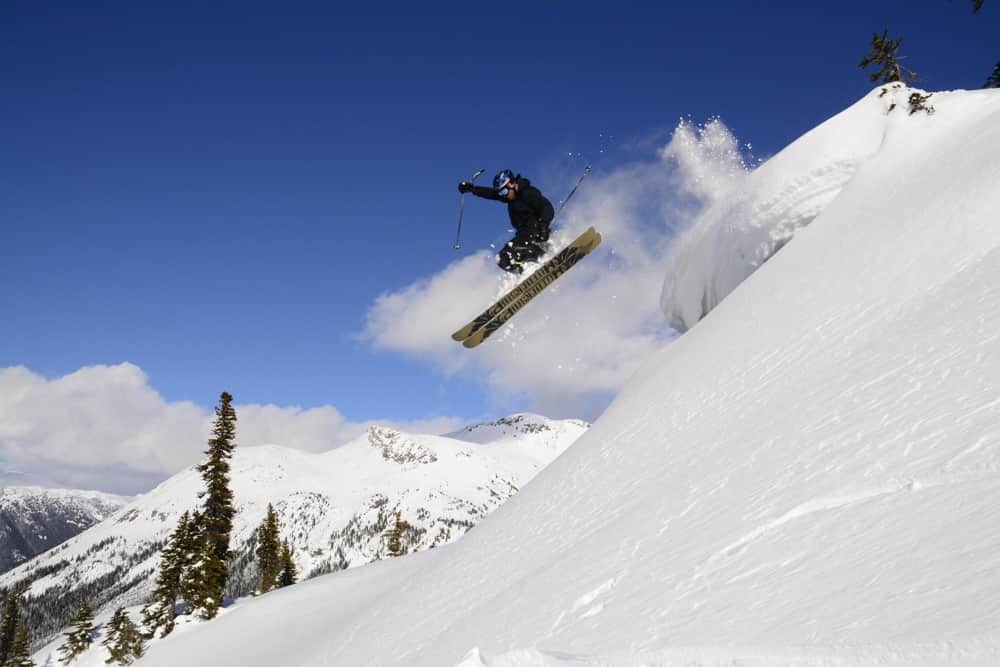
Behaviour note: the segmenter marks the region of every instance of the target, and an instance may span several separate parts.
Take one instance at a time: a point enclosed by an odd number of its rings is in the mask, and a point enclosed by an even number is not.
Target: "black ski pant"
[[[549,230],[543,227],[526,230],[522,229],[518,230],[515,235],[504,247],[499,254],[498,265],[503,269],[510,272],[521,273],[523,269],[522,264],[526,262],[535,261],[544,254],[547,249],[546,243],[549,237]]]

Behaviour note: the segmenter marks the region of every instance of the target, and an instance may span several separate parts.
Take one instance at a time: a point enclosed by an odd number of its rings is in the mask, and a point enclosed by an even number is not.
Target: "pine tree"
[[[0,623],[0,665],[6,662],[13,649],[16,638],[17,627],[19,623],[19,614],[18,607],[20,598],[22,591],[15,591],[8,594],[5,599],[3,610],[3,617]]]
[[[266,515],[257,532],[257,542],[256,553],[258,561],[260,578],[259,592],[264,593],[277,586],[282,567],[281,554],[281,547],[278,520],[272,505],[269,502]]]
[[[160,569],[150,601],[143,609],[143,623],[147,637],[155,637],[157,630],[161,630],[161,637],[168,635],[173,630],[177,602],[180,592],[182,580],[192,546],[194,526],[189,513],[184,511],[179,520],[178,524],[161,553]]]
[[[986,81],[983,87],[986,88],[1000,88],[1000,61],[995,66],[993,71],[989,78]]]
[[[405,553],[402,541],[403,532],[407,525],[401,518],[400,512],[396,512],[394,526],[387,531],[388,541],[388,553],[390,557],[397,557]]]
[[[18,624],[11,652],[4,662],[2,663],[3,667],[35,667],[33,661],[31,660],[30,647],[27,628],[24,624]]]
[[[144,641],[136,626],[124,608],[119,608],[109,622],[106,636],[102,643],[109,651],[109,657],[104,661],[109,664],[113,663],[129,665],[144,654]]]
[[[75,620],[69,632],[65,633],[66,640],[59,648],[61,659],[65,664],[71,662],[90,647],[97,629],[93,623],[94,618],[93,611],[85,599],[80,606]]]
[[[881,68],[876,72],[870,75],[870,81],[879,81],[883,83],[917,81],[916,73],[902,66],[897,52],[901,45],[901,39],[889,38],[887,28],[880,37],[876,32],[872,37],[872,47],[868,54],[859,62],[859,67],[863,69],[871,65],[877,65]]]
[[[282,587],[292,585],[296,583],[298,578],[297,569],[293,557],[293,553],[286,538],[282,544],[280,559],[281,565],[281,571],[279,576],[278,585]]]
[[[235,410],[231,405],[233,398],[228,392],[222,392],[220,402],[215,411],[216,417],[213,427],[213,437],[209,440],[206,452],[207,461],[197,467],[206,484],[207,490],[200,495],[205,498],[201,524],[215,552],[217,559],[224,566],[230,556],[229,548],[230,536],[235,510],[233,503],[233,494],[229,486],[230,460],[234,451],[235,425],[237,419]],[[218,595],[220,599],[227,575],[224,571]]]
[[[194,548],[194,561],[181,582],[181,595],[189,607],[190,612],[206,620],[214,618],[222,604],[222,597],[227,570],[226,565],[218,556],[214,543],[207,534],[198,535],[198,541]]]

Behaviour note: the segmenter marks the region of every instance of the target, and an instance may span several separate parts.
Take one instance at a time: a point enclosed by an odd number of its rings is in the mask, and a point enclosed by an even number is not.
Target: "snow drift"
[[[877,88],[857,103],[807,133],[752,172],[745,169],[733,138],[716,122],[710,123],[696,138],[690,125],[682,125],[662,154],[675,159],[697,197],[705,203],[703,210],[672,248],[661,294],[661,306],[670,325],[682,333],[692,327],[747,277],[785,245],[798,230],[808,225],[834,200],[868,160],[877,153],[888,132],[897,125],[906,123],[908,89],[900,85]],[[692,143],[700,140],[702,151],[689,150]]]
[[[530,665],[995,665],[1000,663],[1000,228],[1000,91],[935,93],[936,114],[907,114],[903,103],[891,112],[878,90],[753,173],[728,199],[720,199],[674,258],[678,265],[665,281],[665,305],[682,326],[699,325],[652,357],[589,432],[477,528],[447,547],[326,577],[231,607],[219,618],[153,645],[141,664],[444,665],[503,667]],[[801,229],[779,254],[773,252],[793,227]],[[717,306],[704,318],[703,302]]]

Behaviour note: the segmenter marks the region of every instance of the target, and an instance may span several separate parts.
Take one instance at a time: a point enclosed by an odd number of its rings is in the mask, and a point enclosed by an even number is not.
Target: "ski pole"
[[[460,209],[458,227],[454,249],[459,251],[460,247],[460,238],[462,223],[464,212],[464,197],[465,193],[463,192],[460,196]],[[484,171],[484,169],[480,169],[474,174],[470,180],[470,182],[474,182]]]
[[[590,173],[592,169],[590,165],[586,165],[584,172],[580,177],[572,189],[562,202],[552,219],[554,220],[577,190],[584,179],[586,175]]]

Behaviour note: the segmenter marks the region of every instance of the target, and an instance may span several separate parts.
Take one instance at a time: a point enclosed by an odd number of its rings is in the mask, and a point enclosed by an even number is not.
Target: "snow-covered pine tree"
[[[65,663],[69,663],[91,646],[97,628],[93,625],[94,613],[85,599],[79,607],[76,619],[70,627],[70,631],[65,634],[66,640],[58,649],[61,655],[61,660]]]
[[[269,502],[265,517],[258,529],[257,536],[256,556],[258,561],[259,577],[259,592],[264,593],[277,586],[279,576],[281,572],[281,546],[278,520],[272,505]]]
[[[14,646],[19,618],[18,604],[21,593],[20,591],[15,591],[8,594],[5,599],[4,603],[2,620],[0,620],[0,665],[3,665],[11,654]]]
[[[894,39],[889,37],[887,28],[880,37],[876,32],[872,37],[872,47],[869,52],[859,63],[859,67],[863,69],[871,65],[881,66],[879,70],[870,75],[870,80],[874,82],[879,81],[883,83],[915,81],[917,77],[915,72],[902,66],[899,61],[901,60],[897,53],[901,45],[901,39]]]
[[[281,569],[278,581],[278,585],[282,587],[292,585],[297,582],[297,568],[294,562],[292,551],[286,538],[282,544],[280,557]]]
[[[178,524],[161,552],[160,568],[151,598],[142,611],[142,622],[147,637],[154,637],[159,629],[161,638],[173,631],[177,600],[179,596],[187,559],[193,543],[192,532],[195,528],[191,520],[189,512],[184,512],[179,519]]]
[[[206,620],[214,618],[222,604],[224,584],[227,572],[226,564],[219,558],[214,543],[208,535],[200,534],[195,549],[195,560],[182,580],[180,593],[189,607],[190,612]]]
[[[12,649],[10,654],[2,664],[5,667],[36,667],[31,658],[30,645],[27,628],[24,624],[18,624]]]
[[[213,427],[213,437],[209,440],[206,452],[207,460],[197,467],[206,484],[206,490],[201,495],[205,500],[201,518],[201,525],[215,552],[218,561],[223,564],[223,570],[230,555],[229,549],[230,537],[235,510],[233,503],[233,494],[229,485],[230,460],[235,448],[235,428],[237,417],[232,404],[233,397],[228,392],[222,392],[220,402],[215,411],[216,417]],[[227,572],[223,571],[218,597],[221,598]]]
[[[101,644],[108,649],[109,657],[104,661],[109,664],[113,663],[125,665],[129,665],[141,656],[144,651],[144,641],[136,626],[124,608],[119,608],[108,623],[106,635]]]

